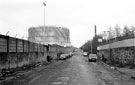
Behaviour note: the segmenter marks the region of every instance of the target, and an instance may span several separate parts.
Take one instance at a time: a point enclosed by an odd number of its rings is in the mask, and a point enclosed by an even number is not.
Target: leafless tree
[[[128,36],[132,35],[132,33],[131,29],[127,26],[125,24],[123,31],[123,36]]]
[[[111,25],[108,29],[108,30],[110,33],[110,39],[115,38],[115,32],[112,28]],[[108,37],[109,37],[109,36],[108,35]]]
[[[114,29],[115,31],[115,37],[120,37],[121,35],[121,29],[119,25],[117,23]]]

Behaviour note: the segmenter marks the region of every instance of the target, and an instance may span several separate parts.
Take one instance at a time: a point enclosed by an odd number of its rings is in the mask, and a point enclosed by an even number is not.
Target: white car
[[[97,59],[97,55],[95,54],[89,54],[88,59],[89,63],[91,61],[95,61],[96,63]]]
[[[88,54],[89,53],[85,52],[84,51],[83,56],[88,56]]]
[[[61,54],[60,56],[60,60],[65,60],[67,58],[67,54]]]

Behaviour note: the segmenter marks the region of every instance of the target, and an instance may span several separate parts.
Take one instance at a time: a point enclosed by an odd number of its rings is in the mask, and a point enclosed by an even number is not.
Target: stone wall
[[[104,57],[107,61],[107,62],[112,64],[116,64],[120,66],[124,66],[128,65],[131,66],[135,66],[135,42],[134,44],[135,40],[134,38],[132,39],[128,39],[120,41],[114,42],[110,44],[108,44],[102,45],[98,47],[99,49],[99,57]],[[110,49],[111,47],[111,51]]]
[[[130,65],[134,64],[135,60],[134,51],[134,47],[125,47],[127,48],[123,48],[113,49],[112,52],[112,60],[117,63],[124,65]]]

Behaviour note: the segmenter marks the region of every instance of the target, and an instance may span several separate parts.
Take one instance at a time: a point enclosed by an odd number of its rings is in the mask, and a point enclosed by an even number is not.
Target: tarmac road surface
[[[76,54],[71,58],[66,60],[58,61],[54,62],[54,63],[49,65],[46,67],[44,66],[38,67],[33,70],[26,75],[19,77],[15,79],[9,80],[11,81],[7,81],[2,85],[135,85],[135,82],[126,76],[120,74],[120,73],[113,71],[105,69],[102,65],[100,65],[95,62],[88,62],[87,58],[82,56],[81,54]]]

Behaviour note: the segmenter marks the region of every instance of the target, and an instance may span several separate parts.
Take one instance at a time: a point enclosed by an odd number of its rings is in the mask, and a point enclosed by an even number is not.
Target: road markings
[[[69,77],[61,77],[57,78],[57,80],[62,81],[69,81]]]
[[[38,79],[43,75],[40,75],[32,79],[29,83],[31,83],[36,80]]]
[[[33,74],[28,77],[31,78],[35,76],[37,74]]]
[[[95,66],[98,65],[94,62],[91,63]]]
[[[71,71],[73,69],[69,68],[64,68],[66,69],[62,69],[62,71]]]
[[[54,83],[53,81],[51,85],[63,85],[68,83],[69,79],[69,77],[58,77],[56,81]]]
[[[62,85],[67,84],[67,82],[52,82],[52,84],[50,85],[57,85],[61,84]]]

